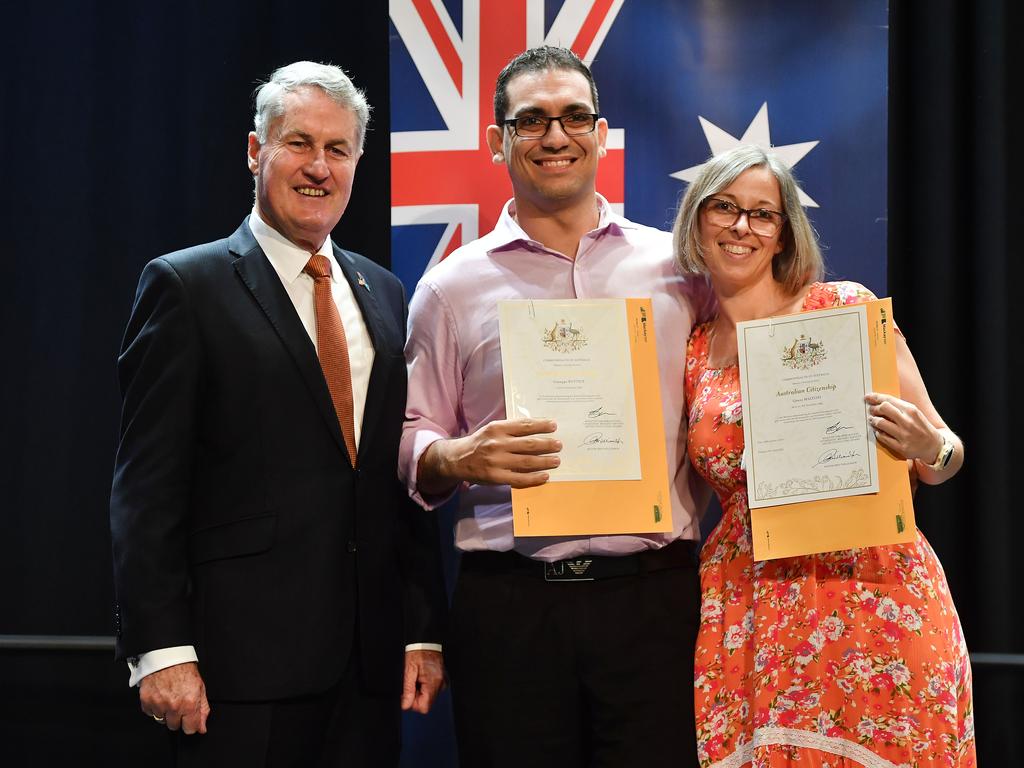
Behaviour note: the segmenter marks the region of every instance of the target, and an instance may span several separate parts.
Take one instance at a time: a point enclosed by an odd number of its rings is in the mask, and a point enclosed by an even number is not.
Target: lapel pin
[[[368,283],[364,277],[361,272],[357,271],[357,283],[368,291],[370,291],[370,287]]]

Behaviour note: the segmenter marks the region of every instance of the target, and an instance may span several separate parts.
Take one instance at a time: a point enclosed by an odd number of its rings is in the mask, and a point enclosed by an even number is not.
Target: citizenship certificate
[[[583,536],[667,532],[673,530],[664,426],[653,312],[649,298],[618,299],[526,300],[499,302],[499,325],[506,411],[508,418],[538,417],[554,419],[562,446],[559,468],[549,471],[550,480],[538,486],[511,490],[514,536]]]
[[[499,325],[507,418],[548,418],[557,422],[555,435],[563,444],[560,466],[549,471],[550,482],[605,480],[640,480],[641,466],[631,353],[625,301],[620,299],[598,299],[590,300],[509,300],[499,302]]]
[[[873,388],[866,307],[860,304],[835,308],[740,323],[736,325],[743,406],[744,462],[747,475],[748,501],[751,509],[879,492],[877,449],[863,396]]]

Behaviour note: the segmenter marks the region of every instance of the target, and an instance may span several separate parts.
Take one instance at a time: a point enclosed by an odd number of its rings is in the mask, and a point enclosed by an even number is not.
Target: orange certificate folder
[[[755,561],[855,548],[911,542],[916,538],[916,533],[907,461],[894,456],[879,446],[877,456],[879,492],[840,498],[751,509],[753,547]],[[900,396],[896,359],[896,333],[892,319],[891,299],[887,298],[866,303],[873,391]]]
[[[641,478],[637,480],[549,482],[537,487],[512,490],[514,536],[578,536],[629,533],[670,532],[673,528],[670,503],[664,427],[653,314],[650,299],[625,299],[640,457]]]

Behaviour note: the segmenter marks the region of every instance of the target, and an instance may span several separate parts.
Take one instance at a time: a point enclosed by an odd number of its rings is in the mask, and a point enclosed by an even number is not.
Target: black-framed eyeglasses
[[[749,229],[757,235],[768,237],[774,236],[780,229],[787,218],[786,214],[773,210],[764,208],[752,209],[745,209],[728,200],[709,195],[702,203],[705,214],[709,223],[725,228],[734,226],[738,221],[741,215],[746,215]]]
[[[584,135],[593,132],[599,117],[598,113],[573,112],[564,115],[552,117],[534,114],[504,120],[502,124],[513,129],[516,135],[522,138],[537,139],[544,137],[553,121],[558,121],[565,135],[574,136]]]

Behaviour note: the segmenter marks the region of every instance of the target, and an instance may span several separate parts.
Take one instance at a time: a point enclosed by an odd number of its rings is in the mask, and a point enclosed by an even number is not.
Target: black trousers
[[[401,742],[400,693],[370,694],[361,685],[354,658],[341,680],[324,692],[291,699],[262,702],[212,701],[206,735],[171,734],[173,764],[179,768],[348,768],[394,768],[398,765]]]
[[[450,638],[446,647],[461,768],[552,766],[563,768],[677,768],[697,765],[693,703],[693,654],[699,619],[699,580],[694,556],[687,563],[640,573],[573,582],[546,582],[542,565],[510,553],[502,557],[469,553],[464,554],[452,606]]]

